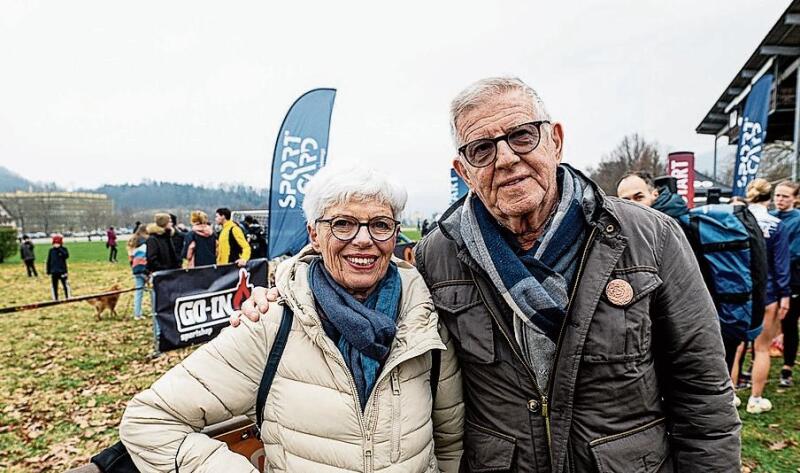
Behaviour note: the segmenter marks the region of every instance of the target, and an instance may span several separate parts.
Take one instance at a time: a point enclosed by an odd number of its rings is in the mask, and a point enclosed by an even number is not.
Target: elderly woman
[[[447,330],[438,328],[438,319],[422,278],[412,266],[392,257],[407,192],[384,176],[370,170],[325,168],[309,183],[303,206],[311,245],[278,268],[276,280],[284,304],[274,304],[258,323],[247,320],[237,329],[228,328],[130,401],[122,420],[120,435],[140,471],[256,471],[247,459],[229,451],[225,444],[199,433],[203,427],[243,414],[253,417],[259,383],[286,305],[294,312],[293,324],[263,412],[262,439],[265,447],[266,472],[412,472],[458,471],[462,445],[463,409],[460,374]],[[432,350],[443,350],[435,400],[431,386]]]

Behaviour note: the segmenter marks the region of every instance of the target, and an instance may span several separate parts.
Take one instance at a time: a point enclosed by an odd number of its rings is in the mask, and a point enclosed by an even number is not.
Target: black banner
[[[153,281],[157,319],[160,328],[159,345],[160,351],[167,351],[195,344],[207,342],[219,334],[221,330],[229,324],[229,316],[241,307],[241,303],[249,297],[253,286],[267,286],[267,259],[255,259],[248,262],[245,268],[240,268],[234,264],[154,272]]]

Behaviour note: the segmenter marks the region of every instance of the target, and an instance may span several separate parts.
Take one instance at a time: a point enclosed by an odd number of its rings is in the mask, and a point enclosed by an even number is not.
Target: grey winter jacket
[[[513,331],[513,313],[464,247],[459,247],[446,230],[457,224],[463,199],[446,212],[437,228],[417,246],[416,262],[431,291],[438,314],[455,341],[463,375],[466,418],[461,472],[740,472],[740,420],[733,404],[733,390],[726,368],[717,316],[691,249],[678,225],[664,214],[612,197],[606,197],[596,188],[599,204],[580,264],[577,286],[571,295],[568,316],[560,336],[551,383],[546,392],[538,392],[531,367],[524,361]],[[606,286],[617,278],[629,283],[634,297],[626,304],[614,304],[607,295]]]

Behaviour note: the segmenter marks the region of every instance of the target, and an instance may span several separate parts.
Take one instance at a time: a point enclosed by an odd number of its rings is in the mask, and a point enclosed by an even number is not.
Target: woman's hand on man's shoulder
[[[255,323],[260,320],[261,315],[266,314],[269,309],[270,303],[274,303],[278,299],[279,295],[277,288],[268,288],[258,286],[254,287],[250,297],[243,302],[240,311],[235,312],[230,318],[230,326],[237,327],[241,322],[240,317],[243,315]]]

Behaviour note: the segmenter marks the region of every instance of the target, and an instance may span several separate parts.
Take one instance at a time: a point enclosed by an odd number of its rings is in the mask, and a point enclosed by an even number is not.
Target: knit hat
[[[170,215],[167,213],[155,213],[154,218],[155,222],[159,227],[166,228],[168,224],[171,220]]]
[[[52,237],[52,244],[63,244],[63,236],[60,234],[54,234]]]

